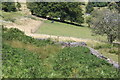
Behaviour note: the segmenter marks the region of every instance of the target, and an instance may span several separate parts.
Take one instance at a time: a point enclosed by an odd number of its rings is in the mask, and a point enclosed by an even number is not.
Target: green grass
[[[88,39],[102,40],[106,40],[106,37],[98,36],[92,36],[92,33],[90,28],[86,27],[77,26],[63,23],[57,22],[51,23],[51,21],[47,20],[48,21],[44,21],[44,22],[41,26],[36,33],[45,34],[53,35],[62,36],[74,37]]]
[[[23,14],[19,12],[8,12],[0,11],[1,14],[0,15],[1,16],[3,20],[8,21],[14,22],[16,19],[17,18],[21,18],[19,17],[23,16]]]
[[[114,78],[118,76],[118,70],[113,67],[113,66],[109,64],[105,61],[96,57],[96,56],[90,54],[90,50],[88,48],[84,47],[69,47],[63,48],[59,45],[56,44],[56,46],[54,43],[50,44],[48,40],[46,43],[46,40],[37,40],[33,38],[31,38],[25,35],[20,31],[16,29],[9,29],[3,28],[3,49],[2,47],[3,56],[2,54],[3,60],[3,69],[2,67],[3,73],[2,78]],[[109,47],[107,46],[101,46],[104,47]]]
[[[116,45],[114,45],[102,42],[86,42],[88,46],[93,48],[102,54],[102,55],[107,57],[108,58],[112,59],[114,61],[118,62],[118,58],[119,54],[118,46]]]

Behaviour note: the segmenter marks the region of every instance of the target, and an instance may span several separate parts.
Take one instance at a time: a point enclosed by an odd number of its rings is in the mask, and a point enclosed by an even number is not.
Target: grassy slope
[[[44,23],[37,32],[38,33],[51,34],[55,35],[70,36],[84,38],[93,39],[97,39],[98,41],[99,37],[97,36],[98,37],[94,36],[91,36],[91,34],[92,34],[90,29],[86,27],[80,27],[72,25],[61,23],[57,22],[53,23],[50,22],[52,21],[44,21]],[[0,13],[2,13],[3,18],[4,16],[3,20],[13,21],[17,18],[26,16],[27,15],[25,15],[20,12],[6,12],[0,11]],[[113,53],[114,54],[108,53],[110,52],[108,51],[113,49],[105,48],[101,48],[103,49],[99,49],[99,53],[100,51],[103,55],[108,57],[114,60],[114,61],[118,61],[118,55],[117,55]],[[100,45],[92,42],[91,41],[90,45],[89,44],[88,42],[88,46],[95,48],[93,46],[97,46]],[[102,36],[100,40],[105,40],[104,36],[103,38]],[[33,19],[35,19],[30,16],[27,17],[29,17]],[[102,44],[101,42],[100,44]],[[91,44],[93,45],[91,46]]]
[[[44,34],[54,35],[65,36],[69,36],[81,38],[93,39],[98,40],[106,40],[106,38],[101,36],[91,36],[92,34],[91,30],[87,27],[80,27],[72,25],[61,23],[57,22],[53,23],[50,22],[52,21],[44,21],[44,22],[41,26],[37,32],[37,33]],[[113,53],[114,54],[109,53],[109,50],[111,50],[115,48],[115,47],[111,48],[106,48],[98,49],[100,53],[101,53],[105,56],[112,59],[117,62],[118,62],[118,55],[117,55]],[[93,48],[97,46],[106,44],[107,46],[107,43],[102,43],[101,41],[98,45],[98,42],[97,44],[93,42],[89,43],[88,42],[88,46],[93,47]],[[117,52],[117,47],[116,50]]]
[[[37,32],[37,33],[44,34],[55,35],[62,36],[66,36],[70,37],[68,36],[73,37],[81,38],[90,39],[101,40],[105,40],[105,37],[99,36],[92,36],[92,34],[91,29],[90,29],[87,27],[76,26],[68,24],[58,22],[52,23],[50,22],[52,21],[44,21],[44,22],[41,26]]]
[[[47,40],[37,40],[24,35],[22,32],[16,29],[4,29],[3,36],[3,41],[4,43],[3,46],[3,74],[2,76],[6,78],[21,78],[35,78],[46,77],[55,78],[61,77],[61,78],[65,77],[69,77],[73,78],[77,77],[84,78],[88,78],[95,77],[93,78],[107,77],[105,78],[112,77],[117,77],[117,75],[118,71],[105,61],[100,59],[99,59],[93,55],[91,55],[88,48],[82,47],[65,48],[63,49],[58,45],[51,44],[51,42]],[[5,43],[6,44],[8,45],[4,45]]]
[[[113,77],[117,77],[117,70],[114,68],[109,64],[106,61],[99,59],[93,55],[89,54],[89,53],[88,49],[83,47],[67,48],[62,49],[59,51],[55,51],[56,54],[53,53],[53,49],[47,48],[43,47],[45,48],[41,51],[43,52],[45,51],[46,53],[46,49],[50,49],[51,52],[49,52],[49,57],[47,57],[43,59],[42,58],[41,59],[42,55],[35,52],[32,53],[31,50],[25,49],[20,47],[14,48],[12,48],[16,46],[12,45],[13,47],[8,46],[10,47],[4,45],[3,50],[3,58],[6,60],[3,60],[3,69],[4,67],[3,73],[3,77],[8,78],[28,78],[39,78],[43,77],[56,78],[61,78],[68,77],[73,78],[77,77],[82,78],[99,78],[106,77],[104,78]],[[33,46],[35,45],[30,45]],[[8,66],[9,64],[9,68]],[[31,70],[32,68],[32,72]],[[7,56],[8,55],[10,56]],[[15,66],[12,66],[13,65]]]

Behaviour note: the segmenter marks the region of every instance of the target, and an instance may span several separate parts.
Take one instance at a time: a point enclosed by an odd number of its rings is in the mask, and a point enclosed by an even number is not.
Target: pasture
[[[104,36],[94,35],[91,30],[91,29],[85,26],[86,27],[81,26],[77,26],[63,23],[57,22],[51,23],[51,21],[49,20],[45,20],[47,21],[44,21],[42,25],[41,24],[40,28],[35,32],[41,34],[46,34],[60,36],[74,37],[78,38],[89,39],[95,40],[106,41],[106,37]]]

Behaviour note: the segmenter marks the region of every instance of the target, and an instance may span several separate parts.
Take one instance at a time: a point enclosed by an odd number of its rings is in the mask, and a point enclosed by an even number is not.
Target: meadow
[[[107,56],[107,57],[112,59],[117,62],[118,62],[118,47],[110,45],[109,43],[104,43],[107,41],[106,36],[95,35],[93,34],[91,29],[89,27],[83,26],[78,26],[62,23],[58,22],[50,23],[53,21],[47,20],[45,21],[43,21],[42,26],[41,24],[40,28],[35,32],[41,34],[46,34],[60,36],[74,37],[79,38],[91,40],[96,40],[100,42],[97,43],[93,41],[93,42],[88,41],[88,43],[87,41],[88,46],[92,47],[99,51],[99,52],[105,56]],[[96,47],[100,47],[101,48],[96,48]],[[102,41],[104,42],[101,42]],[[105,46],[107,47],[104,47]],[[110,46],[112,47],[109,47]]]
[[[51,21],[47,20],[45,21],[44,21],[42,25],[41,24],[40,28],[35,32],[41,34],[46,34],[60,36],[74,37],[86,39],[98,40],[102,41],[106,41],[106,36],[104,36],[94,35],[89,27],[83,26],[77,26],[63,23],[57,22],[51,23]]]
[[[2,19],[6,21],[15,22],[13,23],[20,24],[18,23],[20,22],[15,20],[21,17],[27,17],[35,20],[39,20],[42,21],[42,25],[40,25],[40,27],[37,31],[36,33],[43,34],[55,35],[60,36],[68,36],[80,38],[87,39],[89,40],[90,39],[94,40],[105,41],[107,40],[105,36],[101,36],[95,35],[97,36],[91,36],[94,34],[92,33],[90,28],[85,26],[86,27],[81,26],[77,26],[63,23],[57,22],[51,23],[51,21],[49,20],[42,20],[38,18],[34,17],[30,15],[24,15],[23,13],[19,12],[8,12],[0,11],[0,13],[2,13],[1,17],[2,16],[3,18]],[[108,56],[107,57],[112,59],[117,62],[118,62],[118,48],[114,46],[110,45],[111,46],[113,47],[109,47],[109,44],[108,43],[100,42],[99,43],[88,41],[87,44],[89,47],[93,47],[94,48],[104,55],[104,56]],[[15,42],[11,42],[12,45],[12,43],[15,44],[19,44],[20,46],[23,44],[17,41],[13,41]],[[107,47],[103,47],[104,45],[108,45]],[[101,48],[96,48],[96,47],[100,47]],[[7,23],[2,23],[5,24]],[[34,48],[33,46],[32,48]],[[37,42],[36,43],[37,45]]]

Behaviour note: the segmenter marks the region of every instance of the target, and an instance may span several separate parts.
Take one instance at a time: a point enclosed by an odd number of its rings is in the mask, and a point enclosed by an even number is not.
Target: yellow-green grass
[[[114,53],[110,53],[110,51],[113,51],[118,52],[118,47],[114,46],[112,46],[112,43],[111,45],[107,43],[101,42],[87,42],[87,44],[90,48],[91,47],[95,49],[104,56],[111,59],[116,62],[118,62],[118,58],[119,54]],[[98,46],[103,46],[101,48],[97,49]],[[110,48],[109,47],[109,45],[113,47]],[[103,47],[106,45],[107,47]],[[108,46],[107,46],[107,45],[108,45]]]
[[[46,34],[60,36],[74,37],[78,38],[89,39],[99,40],[106,41],[106,37],[104,36],[97,36],[99,35],[95,36],[92,36],[92,33],[90,28],[86,27],[72,25],[64,23],[57,22],[51,23],[51,21],[48,20],[44,21],[44,22],[36,32],[37,33],[42,34]]]
[[[0,16],[2,16],[2,19],[6,21],[8,21],[13,20],[22,16],[24,15],[20,12],[8,12],[0,11],[1,15],[0,13]]]
[[[56,53],[61,49],[62,49],[62,47],[58,45],[49,45],[38,47],[34,45],[30,44],[26,44],[20,41],[16,40],[11,40],[13,41],[3,41],[6,43],[10,45],[14,48],[20,48],[28,50],[34,53],[40,54],[40,58],[43,59],[44,59],[50,56],[51,55],[55,54]]]
[[[111,53],[108,52],[111,50],[111,49],[108,49],[109,48],[99,49],[98,51],[103,55],[106,56],[108,58],[112,59],[113,61],[118,62],[118,55],[115,54],[113,53],[112,55]],[[113,49],[113,48],[112,49]]]

